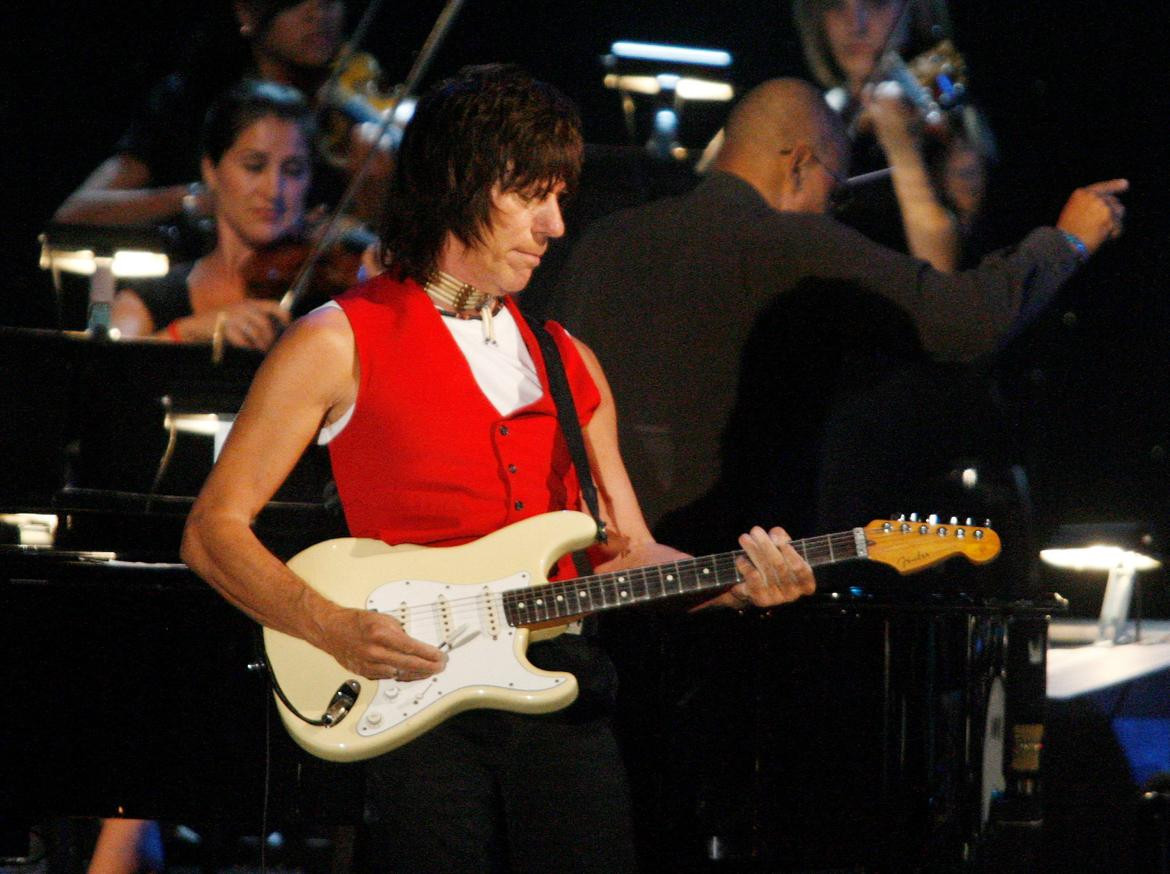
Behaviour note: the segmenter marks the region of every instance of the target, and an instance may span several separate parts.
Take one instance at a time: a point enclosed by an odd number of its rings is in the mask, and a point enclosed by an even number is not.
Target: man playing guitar
[[[183,544],[183,559],[227,598],[267,628],[306,641],[358,677],[411,682],[442,674],[460,631],[433,645],[410,636],[391,612],[337,604],[317,591],[262,546],[249,526],[312,439],[327,441],[347,525],[354,537],[436,546],[464,544],[534,515],[581,507],[581,487],[551,399],[545,358],[514,302],[540,262],[550,240],[564,233],[559,199],[576,184],[583,150],[579,119],[572,105],[555,90],[510,67],[469,68],[424,95],[404,138],[381,229],[387,272],[293,324],[263,363],[228,441],[190,516]],[[379,823],[371,830],[369,866],[384,870],[547,870],[618,871],[634,869],[627,794],[607,714],[573,708],[545,717],[479,710],[457,715],[423,736],[370,762],[367,809]],[[604,572],[684,559],[650,536],[620,456],[612,395],[596,357],[555,323],[548,323],[579,418],[609,542],[594,550]],[[814,591],[813,573],[781,528],[754,528],[738,540],[747,557],[736,558],[737,582],[700,606],[773,607]],[[588,640],[578,639],[560,647],[584,686],[600,667]]]

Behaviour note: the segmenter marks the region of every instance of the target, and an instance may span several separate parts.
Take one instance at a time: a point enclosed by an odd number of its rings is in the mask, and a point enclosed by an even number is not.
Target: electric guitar
[[[370,680],[353,675],[327,654],[300,639],[265,628],[264,635],[269,665],[277,682],[277,707],[292,738],[311,754],[336,762],[371,758],[405,744],[456,713],[473,708],[494,708],[526,713],[548,713],[568,706],[577,696],[577,682],[571,674],[537,669],[525,659],[531,632],[548,636],[582,615],[683,594],[722,589],[740,581],[735,552],[548,583],[544,574],[562,554],[591,545],[596,531],[594,519],[582,513],[565,511],[528,518],[466,545],[451,547],[390,546],[374,539],[342,538],[319,543],[294,556],[288,566],[321,593],[344,606],[374,610],[394,616],[411,636],[446,650],[450,661],[441,673],[418,681]],[[859,558],[883,562],[906,575],[960,554],[977,564],[993,560],[1000,551],[999,537],[989,527],[938,523],[931,521],[874,521],[864,528],[792,542],[812,567]]]

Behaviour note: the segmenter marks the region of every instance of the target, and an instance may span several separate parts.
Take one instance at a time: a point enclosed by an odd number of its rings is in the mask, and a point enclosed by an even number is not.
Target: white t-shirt
[[[480,389],[502,417],[537,400],[543,392],[535,366],[516,321],[508,309],[502,308],[493,318],[494,342],[486,342],[482,320],[443,316],[442,320],[466,359]],[[316,441],[320,445],[326,445],[345,428],[355,409],[352,405],[341,417],[321,430]],[[335,301],[329,301],[320,308],[341,308]]]

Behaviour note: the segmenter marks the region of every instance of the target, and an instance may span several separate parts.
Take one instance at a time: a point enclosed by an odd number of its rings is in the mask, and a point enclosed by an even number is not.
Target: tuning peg
[[[909,516],[909,521],[912,522],[917,522],[918,520],[918,514],[916,513],[911,513]]]
[[[933,525],[938,524],[938,518],[937,514],[930,514],[926,520],[928,524]]]
[[[950,519],[949,524],[953,525],[957,525],[958,523],[958,517],[954,516],[953,515]]]
[[[972,517],[966,517],[965,522],[965,524],[969,526],[973,524],[973,522]]]
[[[985,519],[982,524],[982,527],[988,528],[992,527],[992,524],[990,519]]]

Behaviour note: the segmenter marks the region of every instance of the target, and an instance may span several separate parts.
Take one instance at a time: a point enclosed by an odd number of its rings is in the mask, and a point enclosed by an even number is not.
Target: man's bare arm
[[[425,676],[440,670],[445,660],[439,650],[411,639],[391,617],[339,606],[308,586],[260,543],[250,527],[253,519],[287,476],[323,422],[347,408],[355,396],[355,360],[352,337],[345,315],[336,310],[324,310],[299,321],[287,332],[262,365],[218,461],[193,508],[183,538],[182,559],[233,604],[265,626],[295,636],[334,656],[342,665],[366,677]]]
[[[597,569],[601,571],[671,562],[686,555],[655,541],[646,524],[620,453],[615,403],[608,382],[596,357],[586,345],[574,341],[601,394],[601,403],[583,432],[602,507],[602,515],[612,535],[614,556]],[[757,526],[738,540],[751,560],[740,560],[739,569],[745,581],[698,606],[742,606],[749,601],[758,606],[777,606],[814,591],[815,583],[811,569],[790,545],[790,539],[780,527],[767,531]]]

